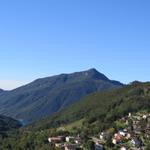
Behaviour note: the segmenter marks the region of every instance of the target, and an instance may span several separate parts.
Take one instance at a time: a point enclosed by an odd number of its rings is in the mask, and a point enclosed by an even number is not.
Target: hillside
[[[22,126],[21,125],[20,122],[16,120],[9,117],[8,117],[1,115],[0,116],[0,136],[6,136],[8,132],[13,131],[13,130],[18,128]]]
[[[90,95],[85,97],[79,102],[73,105],[66,109],[62,110],[58,113],[57,113],[50,117],[48,117],[23,128],[20,132],[16,137],[13,136],[7,139],[7,138],[1,141],[0,149],[4,149],[9,146],[15,150],[22,150],[27,149],[31,150],[40,149],[42,150],[47,149],[56,150],[47,140],[49,136],[66,135],[76,136],[79,134],[83,141],[83,146],[89,146],[85,144],[89,141],[88,137],[93,137],[98,138],[101,131],[107,130],[115,132],[115,130],[111,130],[118,128],[116,125],[116,121],[127,116],[129,112],[133,114],[137,112],[137,113],[143,111],[150,113],[150,83],[133,82],[133,83],[124,87],[119,89],[115,89],[111,91],[103,92],[96,92]],[[111,150],[113,145],[108,142],[104,145],[109,147],[109,150]],[[91,150],[90,147],[86,149]],[[119,150],[121,148],[114,148]]]
[[[130,112],[136,112],[142,110],[146,110],[150,111],[150,83],[143,83],[135,82],[131,84],[119,89],[115,89],[111,91],[107,92],[97,92],[88,96],[84,98],[79,102],[71,106],[67,109],[63,110],[52,117],[49,117],[40,121],[36,123],[31,126],[31,129],[39,130],[58,126],[58,127],[67,125],[68,124],[75,122],[79,120],[84,120],[84,125],[86,124],[92,127],[94,131],[94,127],[103,128],[107,127],[107,125],[112,124],[113,121],[126,115]]]
[[[73,73],[71,74],[63,74],[55,76],[39,79],[38,79],[31,83],[11,91],[9,91],[5,93],[0,94],[0,113],[9,116],[11,116],[17,119],[22,120],[25,122],[30,122],[35,121],[59,111],[64,108],[71,104],[72,104],[78,101],[83,97],[91,93],[98,91],[102,91],[109,90],[114,88],[118,88],[123,86],[123,84],[119,83],[120,82],[110,80],[104,75],[100,73],[96,70],[95,69],[91,69],[86,71]]]

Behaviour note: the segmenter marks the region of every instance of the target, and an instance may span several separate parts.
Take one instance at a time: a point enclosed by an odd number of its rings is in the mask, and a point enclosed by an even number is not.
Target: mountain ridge
[[[28,84],[13,90],[6,93],[2,93],[0,96],[0,103],[1,107],[0,109],[0,113],[6,115],[11,116],[17,119],[25,120],[30,121],[32,122],[52,114],[59,111],[64,108],[78,101],[83,97],[91,93],[98,91],[102,91],[109,90],[114,88],[118,88],[123,86],[123,84],[117,81],[114,81],[107,78],[104,74],[100,73],[95,69],[90,69],[85,71],[72,73],[70,74],[62,74],[50,77],[42,78],[40,78]]]
[[[4,90],[0,88],[0,93],[4,92]]]

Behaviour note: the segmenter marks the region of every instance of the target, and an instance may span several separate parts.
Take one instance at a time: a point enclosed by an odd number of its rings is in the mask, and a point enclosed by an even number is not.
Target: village
[[[146,112],[140,112],[136,113],[133,113],[135,114],[130,113],[126,116],[120,119],[115,122],[117,127],[117,129],[111,128],[108,130],[103,131],[98,134],[100,135],[96,135],[89,137],[89,139],[91,143],[91,150],[103,150],[107,149],[112,150],[110,149],[121,150],[145,150],[145,148],[147,144],[150,140],[150,114]],[[71,150],[82,150],[86,149],[84,146],[84,139],[79,136],[81,135],[73,136],[69,135],[65,136],[59,135],[61,136],[52,137],[48,137],[48,142],[53,145],[56,149]],[[106,145],[109,143],[112,147],[113,148],[108,148],[110,147]]]

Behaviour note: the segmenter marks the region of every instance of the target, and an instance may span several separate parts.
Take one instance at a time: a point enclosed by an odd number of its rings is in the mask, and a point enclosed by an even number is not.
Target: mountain
[[[0,94],[4,92],[4,90],[2,89],[0,89]]]
[[[90,142],[92,137],[93,139],[97,138],[101,131],[109,132],[109,138],[106,143],[101,143],[105,146],[105,149],[120,149],[120,147],[114,147],[114,145],[110,144],[112,140],[112,135],[119,130],[116,130],[122,128],[122,123],[124,126],[125,119],[129,112],[133,115],[134,113],[139,114],[145,114],[145,111],[148,115],[150,112],[150,83],[134,82],[130,84],[118,89],[114,89],[110,91],[96,92],[84,97],[82,100],[72,105],[67,108],[60,111],[56,113],[51,116],[29,125],[22,128],[19,131],[15,136],[13,135],[1,141],[0,139],[0,149],[5,150],[7,145],[11,149],[15,150],[22,149],[20,150],[29,149],[33,150],[40,149],[50,149],[54,150],[53,144],[49,144],[47,141],[47,138],[53,136],[67,135],[74,136],[80,136],[83,142],[83,147],[87,144],[90,137]],[[148,144],[144,142],[144,146],[149,148]],[[142,128],[145,121],[140,122]],[[129,126],[132,121],[133,120],[129,120]],[[121,118],[121,124],[118,120]],[[87,149],[91,150],[90,148]],[[146,141],[149,142],[149,140]]]
[[[18,134],[10,136],[2,141],[0,139],[0,149],[5,150],[7,146],[14,150],[20,150],[29,149],[33,150],[42,149],[49,149],[54,150],[53,144],[49,144],[47,141],[47,138],[53,136],[67,135],[74,136],[80,136],[84,143],[83,145],[87,144],[88,137],[95,137],[97,138],[101,131],[105,131],[109,132],[109,136],[111,134],[108,141],[103,146],[110,146],[104,149],[120,149],[120,147],[114,147],[114,145],[110,144],[112,139],[111,136],[113,136],[117,126],[119,126],[118,129],[122,128],[122,124],[120,123],[117,125],[119,118],[124,118],[125,119],[129,112],[133,114],[135,113],[137,114],[142,111],[150,113],[150,83],[145,83],[135,82],[122,88],[116,89],[110,91],[100,92],[96,92],[89,95],[85,97],[80,101],[65,109],[64,109],[57,113],[49,117],[24,127],[19,130]],[[143,124],[141,121],[141,125],[143,126]],[[145,146],[148,143],[144,143]],[[91,150],[90,148],[87,149]],[[146,141],[149,142],[149,140]]]
[[[125,116],[126,114],[127,116],[129,112],[132,113],[142,111],[146,111],[150,112],[150,84],[148,81],[147,83],[133,82],[133,83],[122,88],[116,89],[110,91],[104,92],[96,92],[89,95],[85,97],[79,102],[72,105],[66,109],[63,110],[51,116],[37,122],[28,127],[30,128],[29,129],[34,131],[43,130],[55,127],[68,126],[68,125],[77,124],[77,128],[79,128],[79,121],[81,126],[86,129],[88,128],[91,130],[95,130],[99,131],[112,126],[114,121]]]
[[[7,134],[7,132],[11,131],[20,127],[21,127],[21,123],[18,121],[9,117],[8,117],[1,115],[0,116],[0,136],[6,136]]]
[[[45,78],[35,80],[35,81],[31,83],[11,91],[9,91],[5,93],[0,94],[0,113],[9,116],[29,122],[35,121],[59,111],[71,104],[72,104],[78,101],[83,97],[91,93],[98,91],[103,91],[121,87],[124,85],[119,82],[108,79],[104,74],[100,73],[95,69],[91,69],[86,71],[73,73],[71,74],[63,74]]]

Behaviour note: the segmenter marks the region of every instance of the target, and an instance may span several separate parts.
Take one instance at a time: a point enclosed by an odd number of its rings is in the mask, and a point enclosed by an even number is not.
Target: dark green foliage
[[[18,128],[21,127],[21,123],[16,120],[12,119],[12,118],[0,115],[0,137],[3,138],[9,135],[8,134],[8,133],[13,131],[13,130]]]
[[[56,136],[57,134],[60,135],[60,133],[57,133],[55,129],[49,129],[51,130],[46,130],[35,132],[30,131],[26,131],[20,130],[20,133],[15,135],[13,134],[11,135],[10,133],[9,138],[1,139],[0,140],[0,150],[58,150],[60,149],[55,149],[54,144],[52,144],[48,143],[48,137],[51,136]],[[65,133],[67,132],[63,133],[61,134],[67,134]]]
[[[150,150],[150,143],[147,143],[145,150]]]
[[[56,76],[39,79],[29,84],[11,91],[5,92],[0,94],[0,113],[6,114],[7,115],[15,117],[13,118],[22,119],[26,122],[35,121],[52,114],[55,112],[59,111],[64,108],[71,104],[72,104],[80,100],[80,98],[84,97],[84,96],[94,92],[99,91],[109,90],[115,88],[122,87],[123,85],[121,83],[114,81],[109,80],[108,78],[94,69],[92,69],[87,71],[70,74],[63,74]]]
[[[94,141],[88,140],[85,145],[84,145],[87,150],[95,150],[95,143],[93,142]]]

